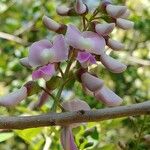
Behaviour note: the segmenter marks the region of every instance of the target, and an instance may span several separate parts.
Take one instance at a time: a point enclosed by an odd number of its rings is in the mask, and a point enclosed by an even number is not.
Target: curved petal
[[[94,92],[102,88],[103,84],[103,80],[100,79],[88,73],[83,73],[81,77],[82,82],[85,87],[89,90],[93,92]]]
[[[115,73],[120,73],[126,70],[127,66],[123,64],[117,60],[109,56],[104,53],[105,54],[101,55],[100,59],[103,65],[112,72]]]
[[[104,52],[105,44],[106,46],[105,39],[101,36],[100,36],[96,33],[90,31],[86,31],[82,33],[83,37],[86,39],[90,39],[92,43],[93,46],[89,47],[90,48],[84,49],[87,51],[94,54],[100,55]]]
[[[73,25],[68,25],[67,31],[66,34],[66,39],[68,44],[73,47],[77,49],[80,49],[80,45],[79,45],[81,37],[82,39],[81,32]]]
[[[8,95],[0,97],[0,106],[9,107],[17,105],[17,104],[27,97],[27,88],[25,87],[23,87],[19,89],[18,90],[8,94]]]
[[[68,59],[69,50],[69,46],[67,44],[65,39],[63,35],[57,35],[54,39],[53,43],[53,47],[52,48],[54,52],[54,56],[50,62],[59,62],[64,61]]]
[[[63,127],[61,133],[61,143],[62,145],[64,150],[78,150],[76,145],[75,144],[74,138],[70,127]]]
[[[86,110],[90,110],[90,107],[89,106],[85,101],[77,99],[73,99],[73,100],[63,102],[62,104],[63,108],[67,111],[71,111]]]
[[[48,54],[47,56],[48,51],[52,46],[51,42],[45,39],[43,40],[41,40],[36,42],[32,44],[29,50],[29,55],[28,59],[29,61],[29,65],[33,66],[31,67],[36,67],[44,65],[47,63],[48,63]],[[44,52],[46,49],[46,58]],[[44,56],[42,58],[42,54],[43,52]]]
[[[32,73],[32,76],[33,80],[39,79],[40,78],[44,78],[45,80],[49,80],[55,73],[55,65],[53,64],[49,64],[47,65],[46,65],[42,67],[41,67]]]
[[[108,88],[104,86],[99,90],[94,93],[94,94],[97,100],[101,101],[107,105],[108,106],[117,106],[121,104],[122,103],[122,99],[112,91]]]

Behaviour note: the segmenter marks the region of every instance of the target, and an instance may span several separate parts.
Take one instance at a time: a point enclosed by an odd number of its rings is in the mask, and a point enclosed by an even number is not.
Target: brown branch
[[[141,103],[127,106],[120,106],[112,108],[107,108],[103,109],[86,111],[82,110],[75,112],[54,113],[52,113],[34,116],[29,116],[9,117],[5,117],[7,116],[0,117],[0,129],[23,129],[39,127],[46,126],[53,126],[57,125],[64,126],[73,123],[86,122],[90,122],[99,121],[117,118],[130,116],[145,115],[150,115],[150,101],[145,102]]]

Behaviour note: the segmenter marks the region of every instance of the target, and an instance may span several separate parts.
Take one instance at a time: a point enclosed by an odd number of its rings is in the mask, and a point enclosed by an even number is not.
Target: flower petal
[[[23,87],[19,89],[18,90],[8,94],[8,95],[0,97],[0,106],[9,107],[17,105],[17,104],[27,97],[27,88],[25,87]]]
[[[81,52],[79,51],[77,56],[77,60],[81,63],[88,61],[91,55],[90,53],[86,52]]]
[[[29,50],[29,55],[28,59],[29,61],[29,65],[33,66],[31,67],[36,67],[44,65],[49,62],[48,61],[47,59],[45,63],[45,56],[44,58],[41,56],[45,49],[47,53],[47,50],[51,48],[52,46],[51,42],[45,39],[43,40],[41,40],[36,42],[32,44]]]
[[[32,76],[33,80],[39,79],[40,78],[44,78],[45,80],[49,80],[55,73],[55,65],[53,64],[50,64],[46,65],[42,67],[41,67],[37,70],[32,73]]]
[[[78,150],[76,145],[75,144],[74,138],[70,127],[63,127],[61,133],[61,143],[62,145],[64,150]]]
[[[92,43],[93,46],[89,47],[91,48],[84,49],[87,51],[94,54],[101,55],[103,52],[106,44],[104,38],[101,36],[100,36],[96,33],[90,31],[86,31],[82,33],[83,37],[86,39],[90,39]]]
[[[100,79],[88,73],[83,73],[81,77],[82,82],[85,87],[89,90],[94,92],[95,91],[100,90],[98,89],[102,88],[103,84],[103,80]]]
[[[104,53],[105,54],[101,55],[100,59],[103,65],[109,70],[114,73],[120,73],[126,70],[127,66],[123,64],[117,60],[109,56]]]
[[[104,102],[107,106],[117,106],[121,104],[122,103],[122,99],[112,91],[108,88],[104,86],[99,90],[94,93],[94,94],[97,100]]]
[[[62,104],[63,108],[67,111],[71,111],[86,110],[90,110],[90,107],[89,106],[85,101],[77,99],[75,99],[68,101],[64,101]]]
[[[60,62],[64,61],[68,59],[69,47],[67,44],[65,39],[63,35],[57,35],[54,39],[53,43],[53,47],[52,48],[54,52],[55,53],[53,58],[52,61],[50,61],[51,63],[53,61],[54,62]]]

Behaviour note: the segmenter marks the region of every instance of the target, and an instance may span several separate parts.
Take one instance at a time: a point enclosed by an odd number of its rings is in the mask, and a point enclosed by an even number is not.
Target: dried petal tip
[[[83,73],[81,77],[82,82],[85,87],[89,90],[93,92],[99,90],[101,87],[102,89],[103,84],[103,80],[100,79],[88,73]]]
[[[27,57],[20,59],[21,66],[22,65],[28,68],[32,68],[31,67],[29,63],[28,57]]]
[[[67,16],[71,8],[68,7],[64,5],[60,6],[58,6],[56,10],[57,14],[58,14],[62,16]]]
[[[27,97],[27,88],[25,87],[23,87],[19,89],[18,90],[8,94],[8,95],[0,97],[0,106],[9,107],[15,106],[16,105],[20,102]]]
[[[43,20],[42,18],[43,22],[43,24],[50,30],[55,31],[60,30],[58,29],[62,26],[61,25],[50,18],[46,16],[43,16]]]
[[[116,21],[117,26],[125,30],[132,29],[134,26],[134,22],[124,19],[120,18],[119,17]]]
[[[119,50],[124,49],[124,45],[121,43],[117,41],[110,39],[108,39],[107,44],[108,46],[114,50]]]
[[[124,14],[127,10],[127,7],[125,6],[118,6],[109,4],[108,6],[107,4],[106,10],[109,15],[114,18],[117,18]]]
[[[112,32],[115,27],[115,23],[106,23],[104,24],[97,24],[95,28],[96,31],[99,35],[106,36]]]
[[[100,58],[102,63],[108,70],[109,70],[114,73],[120,73],[126,70],[127,66],[123,64],[115,59],[105,54],[103,54],[103,56],[102,54]]]
[[[82,0],[76,0],[75,9],[76,13],[80,15],[85,14],[88,10],[87,11],[87,6],[84,4]]]
[[[117,106],[121,104],[122,103],[122,99],[112,91],[108,88],[104,86],[99,90],[94,93],[94,94],[97,100],[101,101],[107,105],[108,106]]]

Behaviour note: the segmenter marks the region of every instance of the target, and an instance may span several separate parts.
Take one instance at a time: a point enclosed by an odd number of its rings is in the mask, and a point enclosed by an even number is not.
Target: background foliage
[[[33,42],[46,37],[51,40],[53,33],[44,28],[41,19],[44,14],[62,23],[68,23],[73,22],[79,25],[80,23],[80,18],[72,17],[66,17],[60,18],[55,11],[57,5],[63,3],[65,4],[68,0],[0,0],[0,95],[3,95],[20,87],[27,81],[31,80],[31,70],[22,67],[19,63],[19,59],[26,56],[28,52],[28,46]],[[142,102],[150,99],[150,48],[150,2],[147,0],[114,0],[114,3],[119,4],[125,3],[131,10],[131,14],[130,19],[135,22],[135,26],[134,30],[124,31],[118,29],[113,32],[112,37],[125,43],[126,47],[124,51],[118,53],[109,51],[110,55],[117,57],[128,65],[128,69],[123,73],[117,75],[109,72],[100,64],[96,67],[92,67],[91,71],[98,73],[100,77],[104,79],[105,83],[119,95],[124,99],[124,105],[129,104]],[[116,149],[141,150],[145,150],[150,149],[150,117],[142,116],[137,117],[124,118],[94,123],[88,123],[87,126],[82,126],[74,130],[76,142],[80,150],[112,150]],[[40,150],[46,150],[50,149],[55,150],[61,150],[62,148],[59,141],[60,131],[59,127],[47,127],[43,128],[31,129],[21,131],[17,130],[9,131],[0,130],[0,150]],[[31,103],[38,100],[38,96],[35,95],[30,97],[15,108],[7,109],[0,106],[0,115],[13,115],[40,114],[46,112],[48,112],[51,106],[51,99],[41,108],[35,111],[30,109]],[[106,107],[99,103],[92,97],[86,95],[78,83],[71,82],[63,95],[64,95],[67,100],[71,95],[76,95],[80,98],[87,101],[92,108],[101,108]],[[100,2],[95,0],[96,1],[87,1],[92,10],[94,6]],[[11,34],[7,38],[3,33]],[[72,0],[67,2],[71,3],[74,1]],[[74,85],[72,89],[70,88]]]

